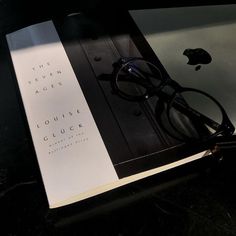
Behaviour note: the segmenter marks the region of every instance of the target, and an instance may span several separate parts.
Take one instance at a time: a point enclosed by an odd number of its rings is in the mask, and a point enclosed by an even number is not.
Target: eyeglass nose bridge
[[[160,85],[161,86],[155,87],[155,86],[152,88],[153,89],[147,92],[149,93],[153,96],[155,95],[160,98],[164,101],[166,102],[170,102],[175,96],[178,91],[178,90],[171,85],[168,81],[165,82]]]

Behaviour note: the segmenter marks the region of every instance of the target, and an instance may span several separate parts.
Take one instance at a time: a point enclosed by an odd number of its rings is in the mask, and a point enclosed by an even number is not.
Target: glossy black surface
[[[235,151],[224,151],[224,157],[222,161],[207,159],[143,180],[73,205],[59,209],[49,210],[36,159],[22,109],[17,92],[15,81],[4,79],[12,73],[8,66],[9,60],[5,46],[5,34],[39,20],[49,19],[51,15],[56,18],[72,10],[78,10],[75,3],[70,4],[65,8],[60,8],[56,11],[33,14],[26,9],[26,1],[21,4],[10,1],[0,1],[0,120],[0,235],[114,235],[118,236],[135,235],[208,235],[221,236],[236,235],[236,193],[235,189],[236,171]]]

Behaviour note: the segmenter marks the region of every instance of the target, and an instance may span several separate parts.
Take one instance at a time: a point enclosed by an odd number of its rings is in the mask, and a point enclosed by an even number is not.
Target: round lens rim
[[[209,139],[219,135],[224,132],[223,128],[226,121],[227,122],[229,120],[223,107],[216,99],[207,93],[201,90],[196,89],[192,88],[183,88],[179,91],[176,91],[169,103],[168,102],[167,109],[167,113],[168,121],[172,127],[173,128],[178,132],[182,135],[181,136],[185,137],[186,138],[182,140],[188,139],[192,139],[191,138],[185,135],[177,129],[173,123],[170,118],[170,110],[172,107],[173,102],[176,97],[176,94],[186,92],[195,92],[203,95],[207,97],[215,103],[218,107],[222,115],[222,120],[217,130],[213,133],[205,138],[205,139]],[[202,140],[202,137],[201,138]]]
[[[127,58],[129,59],[122,58],[118,64],[119,66],[114,69],[113,72],[113,76],[112,87],[115,92],[120,96],[128,100],[133,101],[140,101],[148,99],[152,94],[150,93],[148,88],[144,88],[146,89],[146,91],[143,95],[137,96],[133,95],[129,95],[129,94],[124,92],[119,88],[118,81],[119,72],[120,72],[130,63],[134,61],[142,61],[146,63],[150,66],[154,68],[159,73],[160,77],[159,79],[162,81],[159,86],[155,86],[150,80],[150,82],[153,86],[153,87],[157,88],[161,87],[162,84],[165,80],[159,68],[154,64],[153,63],[142,58],[138,58],[138,57],[136,58]]]

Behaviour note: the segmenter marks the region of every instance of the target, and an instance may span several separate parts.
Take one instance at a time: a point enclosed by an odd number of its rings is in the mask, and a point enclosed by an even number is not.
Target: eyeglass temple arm
[[[182,103],[177,102],[173,102],[172,106],[177,109],[181,112],[189,116],[190,117],[196,118],[204,123],[210,127],[215,130],[219,129],[220,125],[220,124],[213,120],[201,113],[197,111],[189,106]]]
[[[224,141],[226,142],[222,142],[216,143],[216,146],[221,150],[230,150],[235,149],[236,151],[236,141]]]
[[[224,151],[228,151],[233,152],[231,151],[235,152],[236,150],[236,136],[232,136],[228,138],[222,137],[217,137],[215,141],[214,146],[211,150],[212,150],[213,154],[224,153]]]

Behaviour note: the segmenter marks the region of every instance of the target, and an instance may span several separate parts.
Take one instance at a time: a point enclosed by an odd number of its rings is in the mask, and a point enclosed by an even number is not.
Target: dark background
[[[214,4],[219,4],[234,3],[233,0],[182,0],[175,1],[169,0],[162,1],[158,0],[141,0],[137,1],[133,0],[63,0],[59,1],[53,0],[43,0],[39,1],[25,0],[20,1],[14,0],[0,0],[0,10],[1,24],[3,24],[3,21],[9,21],[9,19],[24,19],[31,20],[37,18],[41,18],[45,16],[60,16],[67,13],[82,11],[85,12],[111,12],[115,12],[119,9],[127,10],[128,9],[138,9],[151,8],[183,6],[205,5]],[[3,20],[4,18],[8,18],[8,20]]]
[[[135,235],[208,235],[221,236],[236,235],[236,194],[235,189],[236,171],[235,150],[222,151],[224,158],[219,160],[207,159],[160,174],[101,195],[62,209],[49,210],[40,177],[37,164],[28,134],[15,91],[14,82],[3,78],[11,73],[5,65],[9,62],[2,53],[6,49],[3,43],[0,43],[0,106],[1,110],[0,117],[0,235],[114,235],[118,236]],[[81,11],[91,15],[99,13],[111,15],[127,9],[147,8],[230,3],[230,1],[177,1],[153,2],[148,0],[142,1],[101,1],[97,0],[77,1],[32,1],[0,0],[0,42],[5,41],[5,34],[13,30],[40,20],[51,18],[60,18],[69,13]]]

